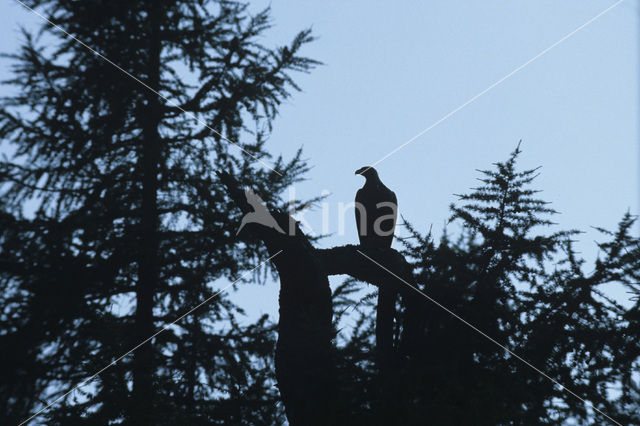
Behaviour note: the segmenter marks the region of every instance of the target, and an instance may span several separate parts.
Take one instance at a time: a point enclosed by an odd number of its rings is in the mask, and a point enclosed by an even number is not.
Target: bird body
[[[395,193],[383,184],[374,168],[370,167],[363,167],[354,172],[365,177],[366,181],[363,187],[357,191],[355,201],[355,215],[360,243],[363,247],[370,247],[389,248],[392,243],[397,217],[397,199]]]

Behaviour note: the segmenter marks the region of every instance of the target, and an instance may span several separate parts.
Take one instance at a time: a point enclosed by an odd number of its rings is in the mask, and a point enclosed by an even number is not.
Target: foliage
[[[530,189],[537,170],[517,171],[515,162],[520,152],[519,146],[506,161],[495,164],[495,169],[482,171],[481,185],[468,194],[459,196],[462,205],[451,205],[451,221],[461,225],[460,235],[454,240],[446,231],[437,244],[430,234],[422,235],[411,224],[405,223],[412,237],[403,240],[405,254],[414,266],[415,283],[424,294],[465,320],[466,324],[425,297],[404,299],[398,317],[395,415],[400,424],[557,424],[573,420],[603,424],[610,421],[527,364],[524,360],[622,424],[640,424],[637,416],[640,351],[639,305],[627,309],[606,296],[603,287],[616,281],[637,294],[640,269],[640,241],[631,235],[634,218],[626,213],[616,232],[601,231],[608,241],[599,244],[600,254],[592,271],[587,274],[586,262],[575,252],[573,239],[577,231],[543,232],[554,225],[550,219],[555,212]],[[370,375],[375,372],[372,342],[375,324],[370,309],[362,312],[351,335],[344,335],[341,350],[348,361],[346,369],[352,377],[365,376],[363,393],[374,394],[378,385]],[[375,423],[375,408],[383,405],[383,400],[353,400],[353,405],[374,414],[362,423]],[[336,304],[354,303],[348,296],[356,284],[346,283],[336,296]],[[507,348],[509,353],[473,328],[469,324]],[[418,334],[404,332],[417,327]]]
[[[300,178],[307,168],[299,153],[288,161],[268,154],[265,144],[280,103],[298,89],[290,74],[308,71],[317,63],[300,55],[301,48],[312,39],[309,29],[299,33],[287,47],[267,48],[260,39],[270,26],[269,9],[250,16],[245,4],[228,0],[108,1],[31,0],[25,2],[119,66],[121,70],[47,24],[37,36],[25,31],[21,51],[11,55],[14,77],[6,83],[19,91],[0,101],[0,135],[3,151],[10,154],[0,162],[0,304],[0,344],[3,348],[0,423],[18,423],[49,401],[64,393],[207,298],[226,281],[255,266],[266,252],[254,241],[239,245],[230,231],[239,220],[213,171],[224,168],[263,194],[269,204],[283,204],[277,194]],[[264,318],[249,326],[239,326],[235,318],[243,313],[222,294],[100,374],[91,384],[69,394],[47,412],[47,424],[130,422],[152,424],[180,424],[279,423],[283,420],[271,364],[275,326]],[[267,162],[278,172],[263,168]],[[46,37],[46,48],[39,37]]]
[[[313,38],[309,30],[301,31],[287,47],[267,48],[259,40],[270,25],[268,9],[251,17],[245,4],[227,0],[113,1],[30,0],[26,3],[117,64],[121,70],[46,24],[38,35],[25,32],[22,50],[12,55],[14,77],[6,83],[20,90],[0,102],[0,147],[6,154],[0,162],[0,371],[0,423],[17,423],[59,396],[64,398],[41,416],[47,424],[282,424],[284,419],[272,367],[275,326],[265,317],[250,325],[240,325],[242,310],[222,294],[175,324],[170,323],[207,298],[227,280],[251,269],[266,253],[257,239],[238,242],[232,232],[240,217],[215,176],[215,170],[228,170],[243,185],[251,185],[271,207],[284,205],[278,194],[308,171],[299,151],[291,160],[271,156],[265,146],[280,103],[298,89],[290,74],[308,71],[318,63],[300,55],[300,49]],[[550,232],[554,210],[531,189],[537,171],[516,169],[519,148],[506,160],[483,172],[480,186],[451,206],[451,221],[462,227],[455,239],[446,231],[438,242],[406,223],[411,238],[403,240],[405,254],[414,268],[414,282],[427,297],[402,297],[396,320],[393,393],[385,392],[376,368],[374,302],[370,295],[359,300],[358,283],[348,280],[333,293],[336,319],[355,319],[354,327],[338,331],[336,354],[340,384],[357,424],[380,424],[382,410],[393,409],[397,424],[556,424],[570,421],[604,423],[606,418],[589,407],[589,403],[622,424],[640,424],[640,285],[640,241],[631,234],[635,218],[626,213],[615,232],[599,229],[605,239],[591,271],[573,247],[577,231]],[[635,299],[632,306],[623,306],[608,297],[603,289],[614,282],[624,286]],[[168,329],[120,360],[116,359],[164,326]],[[111,363],[85,387],[65,393]],[[44,48],[40,36],[56,42]],[[564,384],[577,397],[549,380]]]

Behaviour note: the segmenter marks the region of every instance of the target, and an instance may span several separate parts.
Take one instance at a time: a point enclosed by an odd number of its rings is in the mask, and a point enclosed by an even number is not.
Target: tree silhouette
[[[573,248],[577,231],[549,231],[555,211],[531,189],[537,170],[517,171],[519,150],[481,175],[480,185],[451,206],[451,222],[460,226],[455,239],[448,229],[438,242],[405,221],[410,237],[403,240],[403,250],[355,245],[318,249],[284,210],[280,192],[303,177],[307,167],[299,152],[289,161],[269,155],[264,144],[279,105],[297,87],[289,74],[310,70],[317,62],[300,56],[300,49],[313,38],[308,30],[298,34],[290,45],[270,50],[258,39],[269,27],[268,10],[251,17],[244,4],[233,1],[30,1],[26,1],[104,58],[47,24],[41,30],[56,42],[47,46],[26,31],[22,49],[12,56],[15,77],[8,82],[21,91],[1,100],[0,134],[6,155],[0,163],[0,362],[0,422],[17,424],[61,396],[39,419],[48,424],[282,424],[287,419],[291,425],[456,424],[463,425],[593,423],[639,424],[640,320],[640,241],[630,233],[636,218],[625,214],[614,232],[601,229],[600,255],[591,269]],[[224,280],[252,268],[269,256],[280,281],[280,317],[276,327],[265,318],[245,327],[237,321],[242,309],[221,294],[173,325],[174,321],[211,296]],[[248,223],[236,237],[242,214],[253,211],[243,190],[248,186],[264,200],[278,226]],[[636,299],[630,309],[610,299],[601,288],[612,282],[621,283]],[[376,287],[396,309],[376,309],[374,297],[357,297],[363,281]],[[331,294],[328,276],[351,276]],[[343,315],[350,315],[356,324],[348,330],[340,328]],[[164,326],[166,330],[139,346]]]
[[[554,211],[530,188],[537,170],[516,171],[517,148],[506,162],[496,163],[496,170],[482,171],[481,185],[469,194],[458,196],[464,205],[452,205],[451,221],[461,224],[461,235],[454,241],[446,232],[438,244],[406,222],[411,237],[405,241],[403,254],[392,249],[351,246],[315,249],[299,229],[290,237],[254,224],[253,233],[265,242],[274,259],[281,280],[280,315],[276,371],[290,424],[556,424],[571,421],[637,425],[639,341],[638,304],[627,310],[603,293],[602,285],[618,281],[637,294],[640,269],[640,241],[629,234],[635,219],[625,214],[616,233],[601,230],[611,241],[599,244],[601,252],[593,271],[587,274],[572,244],[577,231],[540,232],[539,228],[549,228]],[[372,298],[353,299],[360,280],[400,295],[393,333],[393,359],[390,367],[379,364],[375,340],[380,338]],[[334,328],[345,311],[357,305],[360,314],[351,333],[339,333],[335,348],[329,312],[335,312]],[[238,186],[230,175],[221,175],[239,209],[246,211]],[[328,298],[328,276],[338,273],[352,276]],[[274,212],[282,227],[294,219],[281,212]],[[381,376],[377,372],[385,367],[392,370]]]
[[[618,320],[620,307],[602,293],[601,286],[612,281],[609,268],[597,267],[592,274],[586,276],[571,240],[577,231],[563,231],[547,234],[535,229],[552,225],[549,217],[556,213],[530,188],[537,170],[516,171],[515,163],[520,150],[516,149],[507,161],[496,164],[496,170],[483,171],[482,184],[470,194],[461,196],[462,206],[452,206],[452,221],[459,221],[464,228],[460,238],[453,243],[446,234],[439,245],[413,231],[416,243],[406,241],[406,253],[420,270],[416,279],[428,293],[481,330],[605,413],[625,424],[627,420],[611,402],[607,387],[618,383],[626,368],[614,362],[611,355],[625,348]],[[411,377],[414,389],[419,389],[423,380],[435,384],[418,406],[425,412],[438,412],[441,423],[448,419],[457,419],[464,424],[479,416],[486,424],[557,423],[573,418],[584,420],[595,415],[598,423],[610,421],[598,413],[590,413],[583,402],[458,321],[442,310],[421,309],[424,332],[410,356],[416,364]],[[627,235],[626,247],[637,250],[638,240]],[[638,261],[628,258],[629,271],[639,268]],[[627,214],[622,221],[630,226],[632,219]],[[453,402],[447,395],[458,394]]]
[[[297,88],[290,73],[309,71],[317,62],[300,56],[299,51],[312,38],[309,30],[301,31],[289,45],[271,49],[261,44],[260,37],[270,27],[269,10],[250,16],[244,3],[232,1],[32,1],[26,1],[75,38],[71,38],[45,23],[46,46],[26,30],[20,51],[12,55],[14,77],[7,83],[19,89],[18,94],[2,99],[0,130],[4,150],[11,154],[0,162],[1,209],[0,257],[2,374],[0,424],[17,423],[78,384],[211,295],[221,280],[254,267],[265,251],[256,244],[239,245],[227,225],[237,223],[238,216],[229,215],[229,201],[212,172],[217,169],[232,171],[246,183],[278,193],[299,179],[307,167],[298,154],[289,160],[271,157],[264,145],[279,104]],[[249,326],[240,326],[235,318],[242,311],[221,295],[116,363],[89,384],[71,393],[45,413],[47,424],[69,424],[84,419],[87,423],[178,424],[280,423],[283,410],[278,407],[271,360],[274,327],[264,318]],[[78,39],[105,57],[80,45]]]

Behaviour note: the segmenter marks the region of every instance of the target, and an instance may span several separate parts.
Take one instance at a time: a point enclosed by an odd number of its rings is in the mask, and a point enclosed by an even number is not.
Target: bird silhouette
[[[281,233],[285,233],[278,224],[269,211],[262,200],[250,187],[245,190],[245,196],[248,203],[253,209],[255,211],[245,214],[241,221],[240,227],[238,229],[236,235],[238,235],[245,225],[249,223],[256,223],[276,230]]]
[[[355,210],[355,215],[360,243],[363,247],[376,247],[387,248],[391,246],[393,239],[397,217],[397,199],[395,193],[382,183],[374,167],[367,166],[359,169],[354,173],[363,176],[366,180],[364,186],[357,191],[355,199],[356,203]]]

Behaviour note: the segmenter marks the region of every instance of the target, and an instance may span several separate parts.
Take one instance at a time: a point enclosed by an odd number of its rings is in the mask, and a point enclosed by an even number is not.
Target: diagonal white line
[[[21,422],[18,426],[26,424],[39,415],[64,398],[76,389],[84,386],[89,383],[103,372],[137,349],[145,344],[164,331],[170,326],[175,324],[182,319],[201,307],[251,273],[281,253],[284,250],[281,250],[276,253],[256,266],[243,274],[237,279],[228,285],[219,290],[190,310],[162,328],[158,331],[126,352],[79,384],[74,387],[26,419]]]
[[[541,375],[560,387],[563,390],[569,393],[583,402],[615,424],[619,426],[623,425],[618,422],[596,407],[590,402],[584,399],[574,392],[562,384],[509,349],[494,339],[490,336],[473,325],[460,316],[406,281],[387,268],[376,261],[359,250],[357,250],[360,254],[402,282],[413,290],[433,303],[463,323],[520,361]]]
[[[223,135],[208,125],[205,121],[194,114],[182,108],[175,102],[164,96],[140,79],[85,43],[62,28],[20,0],[14,0],[19,4],[44,20],[64,34],[114,67],[165,101],[173,107],[178,109],[194,120],[201,124],[224,140],[234,145],[246,154],[259,162],[272,171],[281,176],[283,175],[260,159],[247,151],[237,143]]]
[[[374,167],[431,130],[454,115],[458,112],[478,99],[541,57],[557,46],[565,41],[622,3],[625,0],[618,0],[617,2],[602,11],[554,43],[495,82],[482,91],[475,95],[459,106],[452,110],[441,118],[408,140],[397,147],[370,166],[368,167]]]

